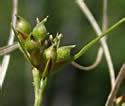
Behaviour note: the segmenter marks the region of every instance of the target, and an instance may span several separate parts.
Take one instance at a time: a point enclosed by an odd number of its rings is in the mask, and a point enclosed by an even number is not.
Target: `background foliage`
[[[82,71],[75,68],[70,64],[67,65],[62,68],[55,74],[50,76],[48,84],[46,91],[44,102],[45,106],[104,106],[107,97],[110,89],[110,85],[107,65],[104,56],[103,59],[99,66],[95,69],[91,71],[87,72]],[[62,40],[62,44],[75,44],[78,46],[74,49],[73,54],[78,50],[85,44],[93,38],[95,37],[95,33],[87,20],[78,7],[75,3],[75,0],[19,0],[19,14],[30,21],[34,27],[35,23],[35,18],[38,17],[42,19],[48,15],[49,17],[48,21],[46,25],[48,30],[51,34],[55,34],[58,32],[65,34]],[[13,52],[3,88],[0,92],[0,106],[32,106],[34,98],[33,92],[32,81],[31,66],[25,60],[22,54],[19,50]],[[107,41],[109,45],[110,50],[114,64],[115,69],[117,74],[121,66],[125,60],[125,53],[124,55],[125,49],[124,43],[125,35],[125,25],[122,25],[121,27],[109,34],[113,36],[109,36]],[[0,46],[5,46],[9,35],[11,18],[12,6],[11,0],[8,1],[4,0],[0,0]],[[108,10],[109,26],[111,25],[123,17],[124,17],[125,4],[125,0],[110,0],[108,4]],[[102,15],[102,0],[84,0],[90,8],[101,27]],[[77,61],[82,64],[87,65],[92,64],[96,57],[97,50],[100,44],[97,44],[83,56],[79,59]],[[124,85],[123,83],[119,91],[118,95],[125,95]],[[2,61],[2,56],[0,58]]]

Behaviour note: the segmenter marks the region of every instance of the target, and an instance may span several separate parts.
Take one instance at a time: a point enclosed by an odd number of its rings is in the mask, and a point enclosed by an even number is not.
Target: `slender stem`
[[[87,18],[91,24],[93,29],[94,29],[97,35],[101,34],[101,29],[98,24],[96,20],[91,12],[85,3],[84,0],[76,0],[76,2],[79,7],[84,14]]]
[[[108,45],[107,45],[105,37],[104,38],[100,40],[100,42],[102,46],[104,53],[106,59],[110,74],[111,82],[112,87],[113,87],[115,79],[114,70],[113,64],[112,61],[109,50]],[[98,26],[98,25],[95,20],[95,19],[88,8],[84,2],[84,0],[76,0],[76,2],[82,11],[88,19],[89,21],[93,21],[92,27],[93,25],[94,30],[97,30],[98,31],[97,35],[101,35],[101,30]],[[84,11],[85,9],[86,7],[86,11]]]
[[[108,10],[107,12],[108,8],[108,0],[103,0],[103,9],[102,13],[103,11],[102,20],[102,29],[103,31],[107,30],[108,24],[108,15],[107,14]]]
[[[37,89],[35,93],[37,93],[35,95],[35,99],[34,106],[41,106],[41,105],[43,101],[43,97],[45,89],[47,82],[47,78],[43,79],[41,79],[40,84],[39,82],[40,86],[39,89]]]
[[[50,61],[50,60],[51,59],[47,60],[44,70],[42,74],[42,75],[43,80],[46,76],[48,72],[48,68]]]
[[[87,6],[84,2],[85,1],[80,0],[76,0],[76,2],[80,8],[87,18],[90,23],[92,27],[96,33],[98,35],[102,33],[101,29],[98,24],[96,20]],[[96,61],[95,59],[94,63],[90,64],[92,65],[86,66],[81,65],[74,61],[72,63],[73,67],[74,65],[75,67],[85,71],[88,71],[93,69],[98,66],[99,62],[100,63],[103,56],[103,48],[100,46],[98,50],[97,56],[96,57]]]
[[[34,70],[33,71],[33,76],[34,78],[33,77],[34,81],[33,83],[34,85],[35,99],[34,106],[40,106],[43,101],[43,97],[45,89],[47,82],[46,72],[48,71],[49,61],[49,59],[46,63],[43,73],[43,75],[41,79],[40,78],[40,73],[37,72],[40,71],[36,69]]]
[[[34,105],[36,106],[40,106],[40,105],[43,101],[43,93],[44,93],[47,82],[47,79],[46,74],[48,71],[49,64],[50,60],[49,59],[46,63],[42,76],[40,83],[39,94],[38,99],[37,103],[38,101],[38,105]]]
[[[125,77],[125,64],[123,64],[118,75],[116,79],[115,84],[109,95],[107,100],[105,106],[113,106],[114,100],[119,89],[122,82]]]
[[[5,77],[9,63],[10,59],[10,55],[5,55],[2,61],[2,65],[0,69],[0,88],[2,88],[2,87]],[[18,0],[13,0],[12,3],[13,1],[13,6],[12,19],[12,24],[15,28],[16,23],[16,19],[15,15],[17,14],[18,8]],[[11,27],[10,32],[10,36],[8,41],[8,45],[9,45],[13,44],[14,38],[14,33]]]
[[[40,95],[39,99],[40,97],[39,101],[40,100],[39,102],[41,103],[39,104],[43,103],[43,97],[47,83],[47,76],[45,79],[41,79],[41,80],[40,93],[39,91]]]
[[[74,61],[72,63],[73,67],[74,65],[75,67],[85,71],[88,71],[93,69],[98,66],[99,62],[100,63],[103,56],[103,51],[102,47],[99,47],[96,59],[94,63],[92,65],[86,66],[81,65]],[[91,24],[96,33],[97,34],[103,33],[101,31],[101,29],[98,24],[96,20],[94,18],[91,12],[87,7],[88,6],[79,6],[83,8],[82,9],[87,18]],[[102,23],[102,31],[105,31],[107,28],[108,23],[107,10],[107,0],[103,0],[103,14],[102,18],[103,16]],[[80,3],[77,4],[82,5]],[[85,5],[85,4],[83,1],[84,5]]]
[[[13,51],[17,49],[18,48],[18,44],[19,43],[15,42],[11,45],[5,46],[4,47],[0,47],[0,56],[2,56],[6,54],[8,54]]]
[[[79,52],[74,55],[73,59],[76,60],[77,59],[85,53],[90,47],[95,46],[93,45],[100,41],[101,38],[105,36],[109,36],[107,34],[114,30],[116,28],[124,22],[125,22],[125,18],[122,18],[122,19],[118,21],[118,22],[113,25],[107,30],[94,39],[89,43],[84,46]]]
[[[94,63],[88,66],[84,66],[77,63],[78,62],[72,61],[71,64],[75,67],[81,69],[79,70],[89,71],[95,68],[96,67],[97,67],[101,60],[103,55],[103,49],[100,47],[99,47],[96,60],[95,59]]]
[[[34,87],[35,99],[35,105],[33,106],[38,106],[36,104],[38,99],[39,91],[40,84],[40,80],[39,69],[38,71],[35,67],[32,71],[33,77],[33,83]]]

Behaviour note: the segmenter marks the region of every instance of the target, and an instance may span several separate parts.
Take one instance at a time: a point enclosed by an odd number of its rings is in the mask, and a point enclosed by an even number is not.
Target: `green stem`
[[[47,78],[43,80],[42,78],[40,83],[42,83],[39,89],[37,89],[37,93],[35,94],[36,96],[35,97],[35,101],[34,106],[41,106],[41,104],[43,101],[43,96],[47,82]]]
[[[123,18],[120,20],[109,28],[109,29],[101,34],[99,34],[101,35],[97,37],[83,47],[79,52],[74,55],[73,60],[75,60],[79,58],[81,56],[88,50],[89,50],[89,47],[90,49],[93,45],[94,47],[94,43],[95,44],[99,41],[100,41],[101,38],[110,34],[107,34],[116,28],[124,22],[125,22],[125,18]]]
[[[32,71],[33,77],[33,83],[34,87],[35,101],[34,106],[39,106],[37,105],[38,101],[38,98],[40,85],[40,81],[39,70],[38,71],[35,67]]]
[[[47,82],[47,78],[43,79],[41,79],[41,83],[42,83],[39,90],[39,104],[41,104],[43,101],[43,97],[46,86]],[[40,106],[41,105],[36,105],[36,106]]]
[[[46,76],[48,73],[48,69],[50,61],[50,60],[51,59],[47,60],[44,70],[42,74],[42,77],[43,79],[47,77]]]
[[[46,63],[43,73],[40,83],[39,94],[36,96],[38,97],[36,103],[37,101],[36,105],[33,106],[40,106],[43,101],[43,94],[47,83],[47,79],[46,74],[48,71],[49,61],[50,61],[49,59]]]
[[[34,106],[40,106],[43,101],[43,96],[45,88],[47,83],[47,79],[46,74],[48,70],[49,62],[50,61],[49,59],[46,63],[43,73],[43,75],[41,79],[40,80],[40,76],[39,69],[38,71],[35,67],[33,70],[33,77],[34,83],[33,81],[34,87],[35,99]]]

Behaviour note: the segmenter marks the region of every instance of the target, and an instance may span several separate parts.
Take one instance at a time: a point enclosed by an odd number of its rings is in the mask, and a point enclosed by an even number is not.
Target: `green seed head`
[[[33,37],[37,40],[39,41],[43,41],[44,40],[47,33],[47,31],[45,25],[44,26],[45,21],[40,21],[42,22],[38,23],[37,24],[34,28],[32,32]]]
[[[16,27],[17,32],[26,33],[24,34],[29,34],[31,30],[31,26],[30,25],[25,19],[20,16],[17,16],[17,20]]]
[[[71,54],[71,50],[75,47],[75,45],[72,45],[68,46],[63,46],[57,49],[57,58],[56,63],[63,62],[67,61],[72,58]]]

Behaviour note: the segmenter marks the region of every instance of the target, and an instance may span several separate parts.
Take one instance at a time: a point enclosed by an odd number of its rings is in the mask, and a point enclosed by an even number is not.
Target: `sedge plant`
[[[75,45],[70,45],[60,46],[61,40],[63,36],[62,34],[58,33],[54,36],[47,33],[49,33],[46,28],[45,24],[47,21],[48,17],[44,18],[41,22],[37,17],[37,21],[35,26],[31,29],[31,27],[30,23],[20,16],[17,15],[16,17],[17,17],[16,27],[14,29],[13,25],[12,28],[18,40],[18,44],[20,51],[21,51],[32,66],[33,68],[32,67],[33,82],[35,99],[34,100],[34,106],[41,106],[45,89],[47,83],[48,77],[51,73],[55,72],[56,68],[60,68],[62,65],[66,65],[65,64],[76,60],[81,56],[94,45],[98,42],[100,41],[100,39],[109,34],[107,34],[116,28],[124,22],[125,22],[125,18],[123,18],[119,21],[113,25],[99,36],[94,39],[81,48],[78,52],[73,55],[71,55],[71,50],[75,48],[77,46]],[[2,52],[3,49],[1,49],[0,56],[8,52]],[[6,47],[5,48],[8,49],[10,53],[12,51]]]

